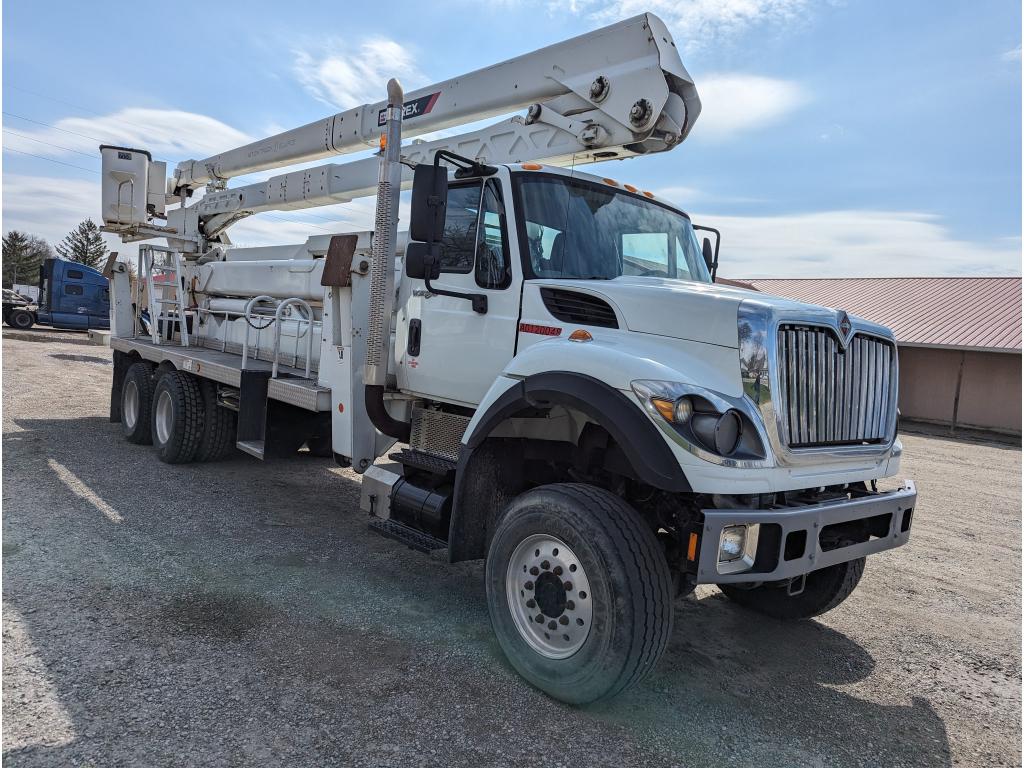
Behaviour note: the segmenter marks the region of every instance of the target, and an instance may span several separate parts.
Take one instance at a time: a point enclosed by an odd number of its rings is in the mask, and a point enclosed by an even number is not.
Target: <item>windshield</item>
[[[567,177],[530,173],[517,174],[517,186],[533,277],[547,278],[610,279],[623,275],[648,276],[710,282],[710,277],[691,223],[687,217],[636,195],[610,187]]]

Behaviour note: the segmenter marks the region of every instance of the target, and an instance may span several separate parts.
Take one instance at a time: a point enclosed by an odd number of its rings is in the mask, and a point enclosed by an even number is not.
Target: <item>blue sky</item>
[[[390,4],[296,3],[50,3],[45,6],[21,0],[3,8],[3,230],[24,229],[55,241],[85,216],[99,217],[99,141],[140,146],[171,162],[204,155],[330,114],[340,108],[382,98],[385,79],[397,73],[408,89],[469,71],[647,10],[662,16],[674,35],[705,106],[689,140],[671,153],[584,169],[658,191],[724,233],[722,274],[730,276],[1021,274],[1021,10],[1018,2],[749,0],[611,0],[394,3]],[[372,201],[363,200],[349,206],[257,216],[231,230],[238,244],[286,243],[352,226],[369,227]]]

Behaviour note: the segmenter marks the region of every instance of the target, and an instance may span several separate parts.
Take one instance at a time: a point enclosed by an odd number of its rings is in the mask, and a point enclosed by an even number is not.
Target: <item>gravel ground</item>
[[[146,448],[125,443],[107,417],[111,352],[81,345],[81,335],[3,332],[3,749],[5,766],[210,765],[606,765],[867,766],[1020,765],[1021,521],[1020,448],[908,434],[904,467],[922,493],[910,546],[872,558],[857,594],[822,620],[792,625],[760,618],[730,604],[711,586],[678,603],[673,640],[659,667],[644,683],[609,703],[576,710],[550,700],[523,683],[504,660],[488,626],[480,563],[450,565],[370,534],[358,505],[357,476],[309,456],[264,464],[240,454],[224,463],[167,467]]]

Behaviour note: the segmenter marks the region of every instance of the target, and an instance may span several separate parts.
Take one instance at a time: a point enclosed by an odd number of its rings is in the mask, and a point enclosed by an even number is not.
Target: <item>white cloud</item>
[[[822,277],[981,275],[1015,275],[1021,273],[1021,244],[1019,238],[1004,238],[985,243],[956,239],[936,215],[920,213],[847,210],[818,212],[772,216],[723,216],[694,214],[694,222],[721,229],[723,236],[721,261],[723,275],[730,277]]]
[[[754,26],[771,24],[791,26],[804,20],[812,0],[572,0],[571,12],[587,12],[602,23],[626,18],[649,11],[660,17],[672,31],[684,48],[693,49],[724,39],[734,37]],[[563,4],[552,3],[552,8],[567,8]]]
[[[22,230],[42,237],[53,243],[59,242],[68,232],[84,219],[90,217],[100,224],[100,184],[97,176],[96,181],[3,173],[3,228],[5,232],[15,229]]]
[[[768,77],[738,73],[717,73],[697,78],[696,83],[702,104],[701,113],[694,128],[693,138],[711,142],[729,140],[740,134],[778,122],[808,102],[810,97],[803,87],[796,82]]]
[[[407,91],[426,84],[427,80],[419,70],[412,54],[407,47],[387,38],[373,37],[353,46],[341,40],[329,40],[319,55],[312,55],[304,50],[296,51],[295,71],[299,80],[316,98],[336,108],[344,109],[367,103],[374,103],[386,99],[386,82],[392,77],[397,77]]]
[[[140,108],[132,107],[105,116],[62,118],[52,128],[30,129],[7,120],[6,128],[22,136],[4,133],[4,145],[13,149],[51,157],[67,155],[72,152],[84,152],[98,156],[98,144],[103,143],[147,149],[158,159],[169,157],[183,159],[190,157],[200,158],[251,142],[253,138],[209,116],[178,110]]]
[[[1004,61],[1011,62],[1020,62],[1022,58],[1022,48],[1020,43],[1016,47],[1001,54],[1000,58]]]

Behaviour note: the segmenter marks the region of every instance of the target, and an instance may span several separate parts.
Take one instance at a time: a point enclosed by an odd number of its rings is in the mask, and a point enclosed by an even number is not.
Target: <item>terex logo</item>
[[[405,103],[403,105],[403,120],[405,120],[427,114],[432,110],[440,95],[440,91]],[[384,126],[386,123],[386,110],[380,110],[378,114],[378,126]]]

